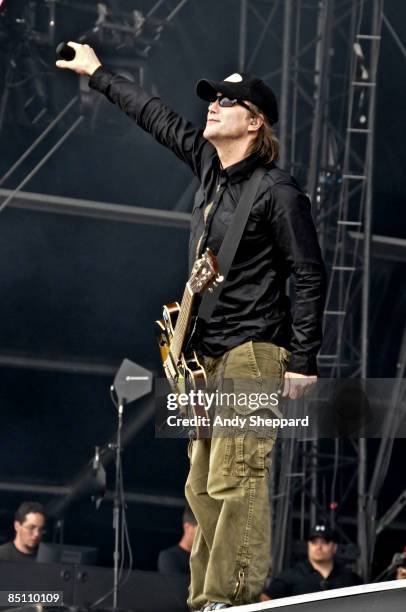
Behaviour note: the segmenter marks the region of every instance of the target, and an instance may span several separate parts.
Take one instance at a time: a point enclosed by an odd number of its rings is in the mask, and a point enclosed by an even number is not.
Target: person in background
[[[45,531],[46,519],[44,508],[40,503],[34,502],[23,502],[16,511],[14,523],[15,539],[0,546],[0,561],[35,561],[39,544]]]
[[[396,580],[402,580],[406,579],[406,561],[405,559],[404,565],[396,567]]]
[[[406,579],[406,546],[402,553],[396,553],[393,557],[391,565],[394,570],[391,577],[396,580],[402,580]]]
[[[197,528],[197,522],[190,508],[186,506],[183,516],[183,534],[180,540],[176,545],[161,551],[158,558],[158,568],[159,572],[168,574],[172,573],[179,574],[190,574],[190,568],[189,563],[190,555]]]
[[[272,580],[262,596],[262,600],[279,598],[332,589],[358,585],[362,583],[360,577],[335,560],[337,549],[337,538],[335,532],[325,525],[316,525],[310,532],[308,540],[308,555],[306,560],[282,572]]]

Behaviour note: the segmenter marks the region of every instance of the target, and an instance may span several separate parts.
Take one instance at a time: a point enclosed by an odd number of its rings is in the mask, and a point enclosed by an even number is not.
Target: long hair
[[[260,115],[263,119],[263,124],[259,129],[255,140],[251,144],[248,151],[249,155],[256,153],[259,155],[264,165],[266,165],[277,160],[279,155],[279,142],[273,130],[272,126],[261,110],[256,106],[250,102],[251,111],[253,118]]]

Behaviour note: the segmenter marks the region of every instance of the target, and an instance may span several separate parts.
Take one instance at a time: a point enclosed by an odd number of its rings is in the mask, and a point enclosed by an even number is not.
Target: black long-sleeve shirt
[[[177,545],[171,547],[163,550],[159,553],[158,560],[158,570],[160,573],[171,574],[181,574],[190,575],[190,566],[189,562],[190,558],[190,553],[177,544]]]
[[[317,373],[316,356],[321,344],[321,323],[325,297],[325,271],[311,214],[309,200],[291,176],[274,165],[270,165],[260,184],[244,233],[210,322],[203,327],[199,340],[200,351],[215,358],[245,341],[270,341],[291,351],[289,371],[309,375]],[[90,78],[89,86],[103,93],[159,142],[171,150],[188,165],[201,183],[192,212],[189,257],[190,264],[208,247],[217,254],[238,202],[244,185],[261,161],[257,155],[252,155],[223,170],[215,148],[202,136],[202,130],[164,105],[159,98],[154,97],[124,77],[113,73],[100,66]],[[295,281],[294,307],[292,320],[290,302],[285,292],[286,280],[292,273]],[[204,213],[208,203],[212,203],[206,219]]]
[[[293,568],[287,569],[277,576],[271,579],[270,585],[266,588],[265,593],[273,599],[329,590],[359,585],[362,581],[359,576],[343,566],[335,563],[330,574],[325,579],[307,560],[300,563]]]

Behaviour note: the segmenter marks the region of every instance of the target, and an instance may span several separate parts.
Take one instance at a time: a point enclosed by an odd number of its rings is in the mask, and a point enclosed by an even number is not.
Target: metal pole
[[[357,520],[357,541],[360,553],[357,561],[358,571],[364,580],[367,580],[368,568],[368,543],[366,523],[366,492],[367,484],[366,480],[367,470],[367,446],[365,438],[360,438],[358,445],[358,455],[359,459],[358,472],[358,482],[357,489],[358,497]]]
[[[113,583],[113,610],[117,612],[118,608],[119,576],[119,567],[120,555],[124,553],[120,548],[121,523],[120,518],[122,506],[121,491],[121,473],[122,469],[121,460],[121,454],[122,450],[121,445],[121,437],[123,414],[123,404],[118,405],[118,423],[115,459],[115,494],[113,504],[113,527],[115,536],[114,541],[114,549],[113,558],[114,562]]]
[[[361,370],[363,379],[367,377],[368,365],[369,316],[370,276],[371,244],[373,205],[373,177],[374,155],[374,139],[376,96],[376,86],[370,87],[369,97],[368,120],[370,131],[367,143],[366,168],[367,179],[366,190],[366,197],[364,217],[364,238],[363,251],[364,268],[362,294],[362,315],[361,338]],[[373,5],[374,14],[373,19],[373,35],[378,37],[381,30],[382,12],[383,0],[380,2],[374,2]],[[380,40],[376,39],[371,42],[372,46],[372,54],[371,79],[376,82],[377,67],[379,55]]]
[[[347,116],[347,122],[344,149],[343,174],[350,174],[353,157],[352,134],[354,98],[355,93],[352,83],[356,78],[357,70],[357,57],[353,50],[353,45],[360,31],[363,2],[365,0],[360,0],[352,3],[349,31],[349,40],[353,43],[350,47],[349,75],[348,84],[349,90]],[[341,378],[342,363],[346,363],[343,348],[343,332],[345,317],[337,316],[335,321],[336,345],[333,349],[337,356],[335,365],[332,369],[331,375]],[[337,228],[334,264],[342,267],[346,265],[348,248],[348,226],[339,224]],[[335,304],[338,311],[345,311],[349,276],[344,271],[336,271],[332,274],[332,278],[337,278],[336,283],[337,287],[336,294],[337,300]],[[343,181],[339,196],[339,205],[338,220],[346,222],[352,217],[348,215],[350,195],[350,187],[347,181]],[[364,168],[365,160],[360,158],[359,163]],[[329,291],[334,287],[332,280]],[[359,200],[363,197],[361,193]]]
[[[281,85],[279,123],[279,137],[281,145],[280,164],[282,168],[286,168],[290,158],[288,141],[289,135],[289,120],[290,116],[289,105],[289,94],[291,75],[291,39],[293,12],[293,4],[292,0],[285,0],[284,7],[284,18],[283,35],[282,56]]]
[[[11,55],[8,62],[8,68],[5,75],[4,79],[5,87],[0,99],[0,133],[3,127],[4,119],[8,103],[12,76],[15,69],[14,67],[15,65],[14,59]]]
[[[398,35],[385,15],[383,15],[383,21],[388,29],[393,39],[397,45],[403,56],[406,60],[406,48],[403,44]]]
[[[19,191],[17,196],[13,190],[0,188],[0,199],[12,197],[10,208],[52,213],[64,215],[80,216],[97,219],[104,219],[117,222],[145,224],[155,226],[176,227],[189,229],[191,214],[177,211],[155,209],[144,207],[125,205],[51,195],[32,192]]]
[[[298,123],[297,119],[298,115],[298,99],[299,93],[298,89],[299,67],[300,32],[301,20],[301,0],[297,0],[296,11],[295,36],[293,48],[294,55],[292,87],[292,102],[291,125],[290,159],[290,163],[289,170],[292,175],[295,171],[296,149],[296,141],[298,137]]]
[[[239,53],[238,68],[240,72],[244,72],[246,61],[246,52],[247,30],[247,16],[248,0],[240,0],[240,20],[239,43]]]
[[[12,192],[0,205],[0,212],[2,212],[9,203],[40,169],[48,160],[60,147],[63,143],[78,126],[80,125],[84,118],[84,116],[79,116],[78,118],[65,133],[50,150],[40,161],[34,168],[18,185]]]
[[[371,238],[372,228],[374,141],[375,113],[376,101],[376,87],[372,86],[369,91],[368,122],[370,133],[367,141],[366,160],[366,196],[364,216],[363,274],[362,295],[361,336],[361,377],[366,380],[368,373],[369,314],[370,284]],[[367,514],[366,510],[367,498],[366,492],[367,486],[367,441],[362,437],[359,441],[359,469],[358,492],[358,542],[360,550],[359,569],[364,580],[368,580],[369,574],[369,564],[371,540],[367,523]],[[372,34],[375,38],[371,40],[371,82],[376,83],[376,79],[380,45],[380,36],[383,12],[383,0],[373,3]]]
[[[301,450],[301,470],[302,474],[301,478],[302,480],[301,487],[302,487],[300,503],[300,540],[304,541],[306,536],[305,533],[306,502],[305,488],[306,482],[306,458],[307,440],[305,440],[301,443],[298,444]]]
[[[287,557],[288,532],[291,501],[292,499],[292,484],[291,475],[293,471],[293,464],[295,453],[295,440],[291,439],[284,439],[281,443],[281,451],[280,470],[278,488],[274,538],[272,540],[272,553],[273,572],[276,576],[282,570]]]
[[[310,467],[311,489],[311,499],[318,499],[318,439],[316,439],[311,442],[311,458]],[[310,508],[309,512],[311,527],[315,525],[317,520],[317,509],[310,499]]]
[[[320,163],[323,121],[325,118],[325,106],[327,102],[327,97],[329,81],[328,78],[330,59],[331,31],[334,6],[333,0],[325,0],[319,4],[318,31],[317,33],[319,41],[316,48],[315,65],[315,70],[314,111],[310,151],[309,174],[307,190],[309,194],[313,206],[315,206],[316,200],[316,192],[318,180],[320,173]]]
[[[0,179],[0,185],[1,187],[4,183],[14,172],[22,163],[34,150],[42,141],[46,136],[59,122],[70,109],[78,100],[78,96],[76,94],[70,101],[62,110],[52,121],[37,138],[27,149],[20,157],[9,169]]]
[[[55,44],[55,36],[56,14],[56,0],[47,0],[48,10],[48,42],[51,46]]]

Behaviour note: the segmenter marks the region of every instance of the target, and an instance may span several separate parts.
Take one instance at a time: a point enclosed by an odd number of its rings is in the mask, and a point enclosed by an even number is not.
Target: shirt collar
[[[220,183],[229,182],[232,184],[239,182],[244,179],[249,177],[253,172],[257,166],[259,166],[261,162],[260,157],[258,153],[254,153],[240,161],[230,166],[225,169],[220,169]]]

